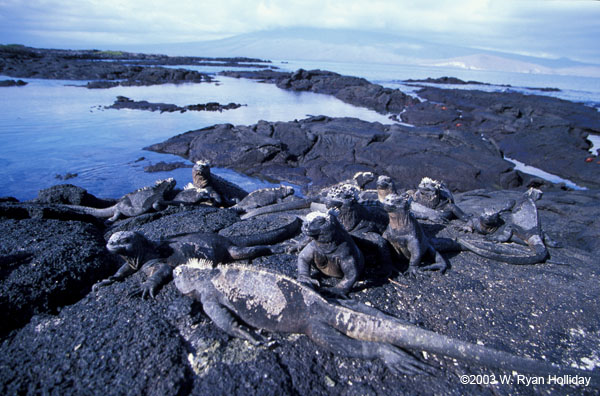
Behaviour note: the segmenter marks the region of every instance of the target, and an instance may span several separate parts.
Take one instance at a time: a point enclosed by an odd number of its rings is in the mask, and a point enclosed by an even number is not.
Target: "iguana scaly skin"
[[[389,214],[389,224],[383,236],[393,247],[397,253],[409,259],[408,273],[414,275],[419,271],[438,270],[443,273],[448,267],[448,263],[433,246],[425,234],[422,228],[415,218],[411,211],[411,200],[409,196],[405,195],[390,194],[385,197],[383,204],[384,210]],[[435,263],[430,265],[420,266],[422,259],[428,256],[434,259]]]
[[[122,280],[140,269],[149,277],[133,294],[141,293],[143,298],[147,296],[154,297],[156,290],[170,279],[174,267],[184,263],[191,258],[202,258],[222,262],[230,262],[236,260],[252,259],[256,257],[273,253],[273,249],[265,244],[279,242],[295,233],[299,224],[292,223],[268,233],[256,235],[252,238],[247,236],[237,239],[233,237],[229,238],[214,233],[193,233],[180,235],[161,241],[150,241],[142,233],[131,231],[122,231],[114,233],[110,238],[106,246],[109,252],[120,255],[125,262],[114,275],[94,285],[94,289]]]
[[[329,213],[311,212],[302,226],[302,232],[310,238],[310,242],[299,252],[297,263],[298,279],[308,284],[319,284],[316,280],[310,279],[311,269],[313,264],[319,271],[328,276],[341,278],[340,282],[334,287],[327,289],[332,293],[343,296],[347,294],[364,270],[364,257],[351,236],[338,221],[335,215]]]
[[[294,194],[294,188],[283,185],[275,188],[265,188],[252,191],[232,208],[239,213],[244,213],[250,210],[282,202],[287,197]]]
[[[591,376],[596,387],[600,382],[600,375],[595,371],[585,371],[523,357],[455,339],[426,330],[388,315],[360,303],[326,300],[308,286],[283,275],[247,266],[231,265],[213,267],[212,263],[201,260],[194,260],[174,270],[175,285],[182,293],[200,301],[204,311],[218,327],[232,336],[242,338],[256,344],[260,338],[239,324],[238,320],[256,329],[264,329],[270,331],[306,334],[313,342],[335,353],[351,357],[370,359],[380,358],[389,368],[398,373],[413,374],[427,370],[427,366],[399,348],[440,354],[478,365],[523,373]]]
[[[533,188],[525,192],[522,198],[514,206],[506,222],[497,232],[486,235],[489,241],[497,242],[498,246],[493,245],[489,248],[485,249],[464,238],[458,238],[459,243],[468,250],[484,257],[513,264],[522,265],[541,263],[546,260],[549,254],[545,242],[556,248],[557,243],[549,239],[542,229],[535,201],[541,198],[542,192]],[[527,245],[531,251],[531,255],[522,255],[520,251],[515,250],[515,254],[511,254],[510,247],[506,242],[514,242]]]
[[[110,207],[101,209],[76,205],[64,205],[66,206],[100,218],[109,218],[108,221],[113,222],[122,216],[127,217],[137,216],[153,210],[159,211],[169,204],[178,204],[178,202],[167,200],[167,195],[173,191],[176,183],[174,179],[171,178],[157,181],[153,187],[143,187],[120,198],[116,204]]]

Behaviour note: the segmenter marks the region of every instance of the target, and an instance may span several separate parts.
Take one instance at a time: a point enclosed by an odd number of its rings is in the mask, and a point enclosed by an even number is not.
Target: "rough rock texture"
[[[0,87],[7,87],[22,86],[27,85],[27,82],[25,82],[21,80],[0,80]]]
[[[600,114],[594,109],[581,104],[545,96],[529,95],[513,92],[487,92],[472,90],[442,89],[434,87],[426,87],[418,91],[419,97],[428,101],[422,102],[405,96],[401,91],[385,88],[362,79],[319,70],[307,71],[301,69],[293,73],[285,73],[270,71],[244,72],[226,72],[225,75],[241,78],[250,78],[276,84],[280,88],[299,91],[309,91],[333,95],[343,101],[357,106],[369,108],[384,114],[392,113],[391,119],[397,119],[399,114],[402,121],[413,125],[436,128],[440,134],[447,130],[460,130],[472,135],[487,139],[508,157],[575,182],[580,185],[593,188],[600,187],[598,175],[600,162],[597,156],[590,156],[589,150],[591,143],[585,138],[590,134],[600,135]],[[513,174],[503,176],[502,187],[515,187],[522,183]],[[461,84],[466,82],[448,77],[423,82]],[[421,150],[428,150],[424,145]],[[549,88],[540,90],[555,90]]]
[[[66,307],[34,316],[26,325],[2,337],[0,345],[0,394],[147,394],[152,395],[249,394],[380,395],[427,394],[594,394],[598,388],[541,385],[531,386],[518,385],[511,373],[473,366],[435,355],[414,354],[437,368],[436,375],[399,376],[391,374],[381,362],[342,358],[319,348],[305,336],[263,333],[272,342],[256,347],[226,335],[207,319],[197,303],[179,294],[172,283],[163,287],[154,301],[126,296],[145,276],[140,273],[95,292],[89,292],[89,283],[82,281],[69,289],[81,292]],[[378,281],[370,271],[349,296],[433,331],[517,354],[569,365],[598,368],[600,331],[594,318],[600,316],[598,283],[600,271],[597,265],[599,228],[595,219],[600,218],[600,191],[570,192],[547,192],[538,203],[543,227],[566,248],[550,250],[551,262],[532,266],[514,266],[485,259],[468,252],[446,255],[452,266],[446,274],[413,278],[396,275],[389,281]],[[95,252],[103,241],[90,225],[51,219],[2,219],[4,229],[9,229],[9,238],[2,240],[2,250],[15,249],[26,243],[39,251],[45,248],[69,266],[68,272],[56,272],[55,267],[19,263],[11,272],[39,271],[52,281],[62,282],[80,268],[90,245]],[[244,223],[230,210],[201,206],[194,208],[173,208],[146,216],[144,221],[129,219],[117,222],[112,231],[134,227],[155,238],[189,231],[222,231],[228,235],[245,234],[250,228],[269,229],[257,219]],[[483,207],[498,205],[521,194],[516,191],[476,190],[455,195],[458,204],[468,213],[478,213]],[[252,264],[295,276],[297,255],[283,254],[253,259]],[[514,380],[511,385],[460,385],[462,374],[508,376]],[[444,228],[427,223],[424,230],[431,235],[448,236],[456,234],[458,222],[454,221]],[[28,288],[13,293],[24,298],[32,291]],[[77,255],[73,255],[71,240],[77,239]],[[68,232],[57,232],[57,227],[70,228]],[[323,284],[332,284],[334,280],[320,279]],[[95,235],[90,242],[81,244],[88,236]],[[93,278],[102,278],[99,267]],[[43,286],[44,278],[35,280]]]
[[[496,146],[467,131],[415,128],[367,122],[351,118],[312,117],[301,121],[268,123],[263,121],[249,127],[224,124],[185,133],[146,148],[155,151],[179,155],[190,160],[207,159],[215,166],[228,167],[244,173],[258,175],[303,186],[306,191],[314,192],[325,186],[350,178],[358,171],[371,171],[377,174],[387,174],[396,180],[399,187],[415,187],[424,175],[445,181],[452,189],[464,191],[485,186],[500,188],[516,187],[523,183],[523,176],[513,170],[513,165],[503,159]]]
[[[135,59],[135,54],[110,51],[87,51],[47,50],[18,46],[0,46],[0,74],[7,75],[12,77],[75,80],[98,80],[87,84],[88,88],[107,88],[120,85],[125,86],[151,85],[169,83],[200,82],[208,82],[212,79],[206,74],[184,69],[174,69],[157,66],[142,66],[116,61],[115,59],[130,60]],[[133,58],[126,58],[129,54]]]
[[[53,219],[0,217],[2,231],[0,247],[0,260],[2,264],[0,271],[0,309],[3,313],[4,317],[0,326],[0,335],[4,335],[9,331],[26,323],[33,314],[44,312],[54,312],[61,307],[73,302],[88,293],[93,283],[102,278],[102,274],[108,275],[115,269],[113,259],[106,254],[101,232],[95,227],[86,223],[75,221],[64,221]]]
[[[89,193],[83,188],[70,184],[60,184],[38,191],[38,197],[33,201],[38,203],[53,204],[66,204],[86,206],[102,208],[113,205],[116,201],[109,199],[108,200],[100,199]]]
[[[296,91],[307,91],[331,95],[347,103],[371,109],[383,114],[390,113],[400,113],[408,105],[415,104],[419,101],[395,89],[385,88],[380,85],[372,83],[362,78],[341,75],[330,71],[314,70],[307,71],[300,69],[293,73],[287,73],[266,71],[250,72],[223,72],[222,75],[239,78],[241,77],[257,79],[276,84],[279,88]]]
[[[600,113],[591,107],[555,98],[511,92],[505,93],[464,90],[448,90],[429,87],[418,91],[419,96],[430,101],[408,109],[401,117],[404,121],[417,125],[434,125],[444,128],[453,128],[479,134],[487,139],[493,139],[506,156],[589,187],[596,188],[600,187],[600,165],[595,161],[586,162],[591,144],[586,138],[590,134],[600,134]]]

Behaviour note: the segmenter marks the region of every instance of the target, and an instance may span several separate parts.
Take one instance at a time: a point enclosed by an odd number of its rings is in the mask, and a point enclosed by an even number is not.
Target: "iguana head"
[[[144,261],[145,256],[153,251],[154,249],[151,242],[141,233],[133,231],[120,231],[111,235],[106,246],[107,250],[111,253],[120,255],[135,269],[137,269],[140,263]]]
[[[364,189],[366,185],[374,180],[375,180],[375,174],[371,172],[357,172],[353,177],[353,179],[356,183],[360,189]]]
[[[305,235],[314,239],[320,242],[329,242],[333,240],[340,227],[341,227],[336,217],[332,213],[312,212],[306,217],[306,221],[302,224],[302,231]]]
[[[376,183],[379,201],[383,201],[387,195],[392,194],[396,192],[395,185],[393,179],[388,176],[382,175],[378,177],[378,178]]]
[[[207,161],[197,161],[193,167],[192,171],[193,181],[194,186],[200,188],[204,188],[209,184],[211,175],[211,164]]]
[[[383,207],[386,212],[408,212],[410,209],[410,205],[413,199],[409,195],[405,194],[390,194],[385,197],[383,203]]]
[[[525,197],[533,200],[534,202],[542,198],[543,193],[541,190],[531,187],[533,188],[529,188],[524,194]]]
[[[173,276],[175,284],[178,289],[182,294],[187,295],[193,294],[198,287],[200,282],[210,279],[217,271],[214,270],[215,265],[212,261],[203,259],[191,258],[187,263],[176,267],[173,272]]]
[[[354,186],[346,185],[342,185],[331,189],[327,194],[325,199],[326,203],[326,207],[329,209],[334,208],[340,208],[344,206],[349,206],[358,201],[358,195],[356,190]]]
[[[432,179],[428,177],[423,177],[418,187],[417,192],[421,199],[437,204],[441,198],[441,189],[442,185],[439,181]]]
[[[173,190],[176,184],[176,182],[174,178],[170,178],[162,180],[157,180],[155,183],[155,189],[159,190],[163,192],[168,192]]]

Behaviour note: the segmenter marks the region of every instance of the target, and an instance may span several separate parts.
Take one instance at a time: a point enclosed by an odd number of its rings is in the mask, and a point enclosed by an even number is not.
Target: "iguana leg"
[[[141,295],[143,300],[147,297],[154,298],[155,294],[159,287],[167,283],[172,278],[172,267],[166,263],[158,261],[152,260],[145,264],[142,268],[149,276],[147,280],[142,283],[138,289],[131,292],[128,296]]]
[[[409,263],[408,274],[415,276],[419,270],[419,266],[421,262],[423,256],[425,252],[422,251],[421,244],[416,238],[409,238],[407,241],[407,249],[410,253]]]
[[[351,338],[338,331],[325,323],[318,322],[310,325],[307,331],[307,335],[318,345],[332,352],[343,356],[366,359],[373,359],[378,358],[382,360],[390,370],[397,374],[415,375],[430,371],[431,367],[405,352],[400,349],[389,344],[374,342],[364,341]]]
[[[233,260],[237,260],[252,259],[257,257],[271,254],[272,252],[271,248],[267,246],[263,246],[241,247],[233,245],[228,248],[229,254]]]
[[[115,274],[97,283],[92,286],[92,291],[97,292],[100,287],[107,286],[117,281],[120,281],[131,275],[136,272],[136,269],[132,268],[127,262],[119,268]]]
[[[107,218],[107,222],[111,222],[110,223],[114,222],[119,219],[119,218],[121,214],[119,210],[115,208],[115,212],[113,216],[108,219]]]
[[[512,237],[513,233],[512,227],[508,226],[505,226],[502,228],[497,232],[496,233],[487,235],[485,238],[491,241],[502,243],[504,243],[510,241],[511,237]]]
[[[242,328],[238,323],[227,307],[218,302],[216,298],[212,298],[203,296],[201,298],[203,309],[206,314],[214,323],[217,327],[234,337],[241,338],[247,340],[257,346],[261,341],[259,337]]]
[[[323,289],[330,293],[340,297],[345,297],[350,291],[352,287],[357,281],[363,270],[364,263],[357,263],[353,257],[347,257],[339,262],[339,266],[343,274],[343,278],[333,287]]]
[[[546,232],[542,232],[543,234],[543,239],[546,246],[554,248],[561,248],[563,247],[561,243],[551,238]]]
[[[464,222],[466,222],[469,220],[470,216],[468,215],[461,209],[456,205],[452,203],[448,203],[448,208],[455,217]]]
[[[448,267],[448,264],[444,257],[431,246],[429,246],[428,250],[428,254],[435,258],[435,263],[433,264],[424,266],[419,269],[422,271],[431,271],[438,270],[442,273],[444,273]]]

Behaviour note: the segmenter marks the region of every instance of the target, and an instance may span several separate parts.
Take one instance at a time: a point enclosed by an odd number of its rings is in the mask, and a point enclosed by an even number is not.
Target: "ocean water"
[[[191,169],[185,168],[169,172],[145,173],[143,167],[161,161],[186,161],[179,157],[144,151],[144,147],[184,132],[220,123],[239,125],[254,124],[260,120],[275,121],[289,121],[313,115],[344,116],[390,124],[392,120],[373,111],[352,106],[326,95],[282,91],[273,85],[218,76],[216,83],[165,85],[145,87],[120,87],[92,90],[81,87],[86,82],[53,80],[23,79],[30,84],[23,87],[0,87],[0,196],[13,196],[21,200],[35,198],[39,189],[62,183],[71,183],[85,188],[94,195],[115,198],[142,186],[150,185],[158,178],[175,177],[180,187],[191,181]],[[402,83],[404,79],[449,76],[495,84],[511,84],[511,88],[495,85],[470,87],[475,89],[528,91],[526,87],[557,87],[561,92],[530,92],[560,97],[600,108],[600,79],[466,71],[460,69],[323,62],[288,62],[274,61],[273,65],[287,71],[300,68],[332,70],[343,74],[359,76],[386,86],[414,92],[414,88]],[[116,110],[103,108],[112,104],[119,94],[133,99],[177,104],[181,106],[215,101],[224,104],[234,102],[246,105],[238,109],[219,112],[164,113],[133,110]],[[226,169],[217,169],[213,171],[249,190],[272,185],[266,181],[247,177]],[[75,178],[65,181],[55,178],[66,173],[77,173]],[[204,66],[202,70],[216,72],[220,69]]]

